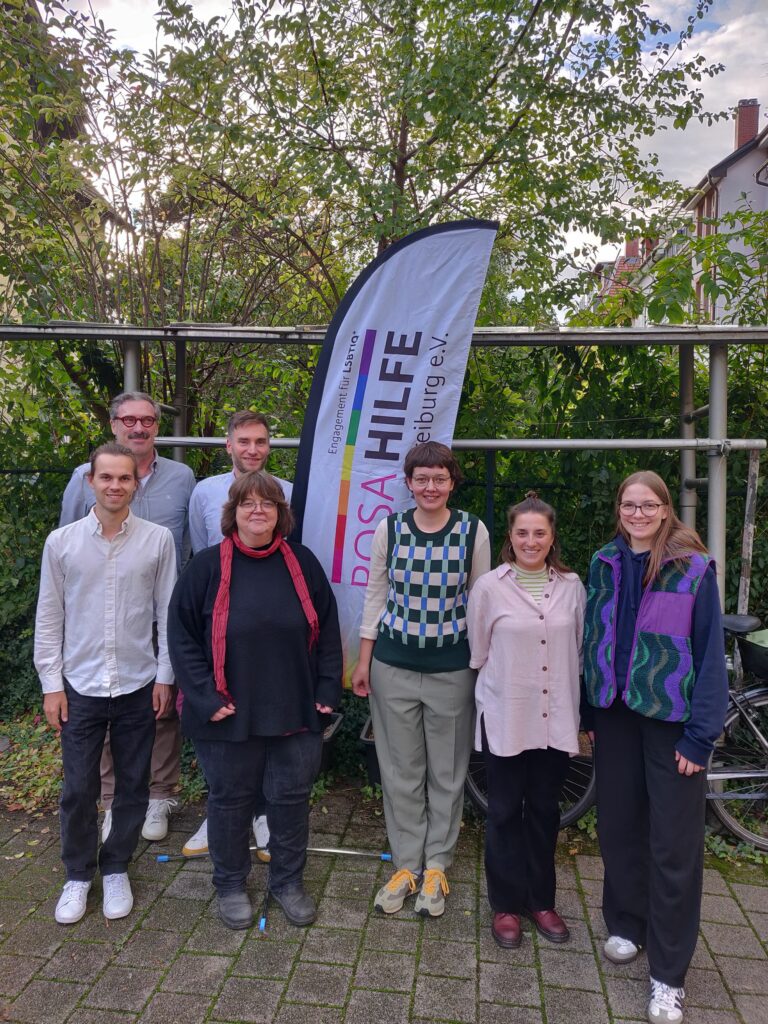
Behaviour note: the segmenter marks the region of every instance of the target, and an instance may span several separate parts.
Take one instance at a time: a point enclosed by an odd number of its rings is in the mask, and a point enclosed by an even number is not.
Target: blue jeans
[[[64,778],[60,804],[61,856],[65,867],[67,880],[90,881],[96,872],[98,840],[97,805],[100,792],[100,761],[106,733],[110,731],[115,771],[115,793],[112,809],[112,828],[98,855],[98,865],[102,875],[125,872],[136,847],[148,804],[150,760],[155,731],[151,683],[124,696],[100,698],[81,695],[65,681],[69,720],[62,724],[61,738]]]
[[[278,892],[287,885],[301,881],[305,864],[309,830],[309,799],[312,786],[319,770],[322,751],[322,733],[301,732],[289,736],[271,737],[251,737],[241,742],[193,740],[209,788],[208,803],[208,830],[209,850],[213,865],[213,883],[219,895],[244,890],[251,865],[249,846],[250,825],[263,786],[270,837],[270,890]]]

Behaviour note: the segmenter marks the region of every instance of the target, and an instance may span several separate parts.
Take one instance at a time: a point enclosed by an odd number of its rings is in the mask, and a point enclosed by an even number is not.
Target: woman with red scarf
[[[309,795],[320,766],[323,727],[341,696],[342,655],[335,600],[321,565],[306,547],[286,540],[294,521],[278,481],[259,470],[237,476],[222,511],[223,542],[195,555],[178,581],[169,610],[169,648],[176,678],[183,692],[182,729],[192,739],[208,785],[209,844],[219,917],[230,928],[248,928],[255,915],[245,888],[250,869],[249,828],[263,778],[272,853],[268,889],[293,925],[304,926],[314,922],[317,907],[302,885],[309,828]]]

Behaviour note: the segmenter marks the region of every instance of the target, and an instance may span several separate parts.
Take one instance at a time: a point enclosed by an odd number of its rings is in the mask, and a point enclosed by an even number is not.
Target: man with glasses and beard
[[[181,568],[187,545],[189,500],[195,485],[194,473],[187,465],[157,455],[154,443],[158,433],[161,411],[159,406],[145,391],[119,393],[110,403],[110,425],[116,441],[132,452],[138,465],[139,484],[130,506],[135,516],[169,529],[173,536],[176,551],[177,569]],[[171,700],[169,710],[156,721],[156,735],[152,755],[150,798],[142,833],[145,839],[156,841],[166,837],[168,830],[168,817],[176,802],[174,798],[180,774],[181,736],[175,702]],[[65,526],[86,516],[95,503],[94,493],[87,480],[91,463],[85,463],[75,469],[63,495],[59,526]],[[112,824],[111,806],[114,793],[114,771],[108,737],[102,760],[102,804],[106,812],[102,828],[102,841],[106,840]]]

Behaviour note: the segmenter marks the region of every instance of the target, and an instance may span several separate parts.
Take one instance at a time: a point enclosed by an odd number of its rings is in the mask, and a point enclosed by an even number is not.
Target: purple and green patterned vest
[[[694,602],[702,579],[711,561],[705,554],[693,553],[688,557],[686,569],[672,559],[662,564],[659,575],[643,592],[638,611],[623,700],[630,709],[650,718],[683,722],[690,718],[690,701],[694,678],[691,638]],[[610,706],[616,698],[617,686],[613,662],[619,587],[621,579],[621,552],[613,541],[595,554],[590,565],[584,635],[584,677],[587,699],[592,706],[603,708]]]

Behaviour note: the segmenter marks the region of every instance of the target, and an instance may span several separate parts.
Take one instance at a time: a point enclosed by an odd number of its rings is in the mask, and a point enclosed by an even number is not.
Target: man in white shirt
[[[223,537],[221,530],[221,512],[233,481],[242,473],[264,469],[270,450],[270,433],[268,421],[262,413],[245,410],[233,414],[228,421],[226,449],[232,460],[232,471],[204,479],[197,484],[190,499],[189,510],[190,537],[194,554],[220,542]],[[266,822],[265,802],[261,801],[252,820],[258,855],[263,861],[268,861],[269,830]],[[208,848],[207,833],[207,818],[184,845],[183,852],[187,856],[206,852]],[[286,498],[290,502],[293,484],[276,476]]]
[[[137,517],[168,528],[174,536],[178,569],[188,551],[188,505],[195,483],[194,474],[186,464],[158,456],[154,443],[158,433],[161,411],[159,406],[146,392],[126,392],[115,397],[110,404],[110,425],[117,442],[131,450],[138,464],[139,484],[131,504],[131,511]],[[173,700],[165,717],[157,720],[155,742],[153,747],[149,805],[141,834],[148,840],[161,841],[168,833],[168,815],[176,803],[175,796],[180,776],[181,732]],[[76,468],[64,492],[59,526],[65,526],[86,516],[95,501],[94,491],[88,484],[89,462]],[[105,810],[102,838],[106,840],[111,826],[111,809],[114,790],[114,772],[108,736],[102,761],[102,782],[101,803]]]
[[[35,631],[34,662],[42,684],[46,719],[61,737],[64,778],[60,806],[61,847],[67,880],[55,911],[56,922],[70,925],[83,917],[97,862],[103,878],[103,912],[109,920],[127,916],[134,902],[126,869],[136,846],[148,804],[150,761],[156,721],[167,711],[173,695],[173,677],[167,650],[166,625],[167,608],[176,579],[176,558],[171,531],[133,515],[129,506],[140,481],[136,457],[126,447],[111,442],[94,451],[87,478],[96,502],[86,517],[50,533],[44,547]],[[112,829],[98,852],[97,804],[100,788],[100,760],[107,728],[111,733],[116,778]],[[156,622],[158,653],[155,657],[152,620]]]

